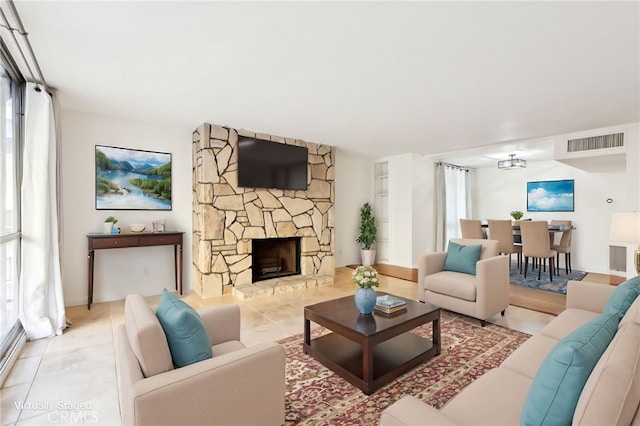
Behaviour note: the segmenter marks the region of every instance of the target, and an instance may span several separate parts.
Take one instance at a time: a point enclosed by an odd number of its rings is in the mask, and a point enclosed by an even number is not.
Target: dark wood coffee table
[[[304,307],[304,336],[303,351],[319,361],[368,395],[413,368],[439,354],[441,350],[440,329],[440,308],[427,304],[407,299],[407,312],[388,315],[376,312],[372,315],[361,315],[356,308],[353,295]],[[430,340],[419,336],[408,331],[432,321],[434,339]],[[311,340],[311,321],[327,328],[333,332]],[[386,294],[378,292],[378,296]]]

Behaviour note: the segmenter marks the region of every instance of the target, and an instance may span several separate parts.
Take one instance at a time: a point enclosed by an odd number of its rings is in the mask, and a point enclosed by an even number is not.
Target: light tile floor
[[[0,419],[2,425],[33,425],[89,423],[99,425],[120,425],[120,419],[114,349],[114,336],[116,328],[123,323],[124,301],[93,304],[91,310],[81,306],[67,308],[67,317],[74,323],[60,336],[28,342],[0,391]],[[277,340],[303,332],[303,306],[353,294],[356,288],[350,279],[352,270],[348,268],[337,268],[335,285],[241,301],[229,295],[203,300],[192,294],[184,296],[184,300],[196,309],[220,303],[237,303],[241,308],[242,340],[248,345]],[[511,306],[503,318],[499,315],[489,320],[497,324],[531,334],[536,332],[552,319],[551,315]],[[381,286],[377,290],[415,299],[417,295],[417,283],[380,275]],[[157,304],[158,296],[147,298],[152,305]]]

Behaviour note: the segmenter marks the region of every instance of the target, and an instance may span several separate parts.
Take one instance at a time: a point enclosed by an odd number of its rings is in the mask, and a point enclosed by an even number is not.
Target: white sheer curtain
[[[43,89],[31,83],[27,83],[25,98],[25,142],[23,159],[22,206],[21,218],[22,222],[22,256],[20,286],[20,304],[19,317],[30,340],[61,334],[66,325],[60,266],[60,260],[58,214],[58,128],[54,111],[54,103],[50,95]]]
[[[436,163],[436,250],[445,250],[448,240],[460,236],[460,218],[471,218],[471,196],[470,192],[471,184],[471,179],[469,170],[461,167],[444,163]]]

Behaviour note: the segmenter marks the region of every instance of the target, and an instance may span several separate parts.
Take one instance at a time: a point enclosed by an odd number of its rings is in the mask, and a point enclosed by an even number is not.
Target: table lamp
[[[614,241],[632,243],[637,244],[634,256],[634,263],[636,271],[640,276],[640,247],[638,246],[640,243],[640,212],[612,212],[610,231],[610,240]]]

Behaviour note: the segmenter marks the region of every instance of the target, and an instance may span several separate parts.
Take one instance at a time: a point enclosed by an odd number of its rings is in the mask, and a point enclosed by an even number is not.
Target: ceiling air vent
[[[576,152],[596,150],[602,149],[623,147],[624,145],[623,138],[624,140],[624,133],[618,133],[614,134],[604,135],[577,139],[567,140],[567,152]]]

